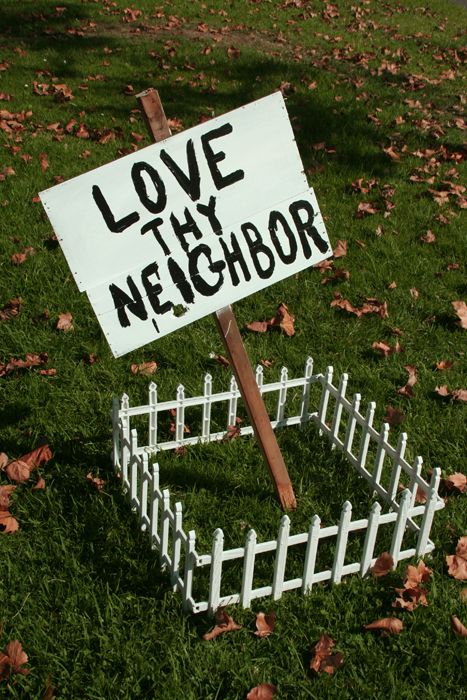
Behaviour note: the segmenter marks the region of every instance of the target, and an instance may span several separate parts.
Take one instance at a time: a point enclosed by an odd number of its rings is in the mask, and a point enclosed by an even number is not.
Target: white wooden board
[[[282,96],[280,91],[40,193],[41,198],[80,290],[86,290],[115,356],[119,356],[330,256],[331,248],[313,191],[309,189]]]

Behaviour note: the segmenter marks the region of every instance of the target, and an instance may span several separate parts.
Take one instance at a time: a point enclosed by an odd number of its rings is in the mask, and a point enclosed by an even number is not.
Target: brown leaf
[[[408,398],[413,398],[413,387],[417,381],[417,370],[415,366],[410,365],[406,365],[405,368],[409,375],[408,380],[405,386],[402,387],[396,392]]]
[[[60,313],[56,325],[56,329],[66,332],[73,330],[72,318],[72,314],[70,312]]]
[[[253,321],[245,326],[249,331],[263,333],[267,331],[269,327],[269,323],[266,321]]]
[[[426,591],[418,585],[411,587],[397,588],[395,589],[399,596],[392,604],[393,608],[405,609],[409,611],[412,611],[420,605],[427,606],[428,604],[426,597]]]
[[[463,301],[453,301],[451,303],[459,320],[457,322],[460,327],[467,330],[467,304]]]
[[[441,371],[451,369],[453,365],[453,361],[446,360],[442,360],[436,363],[436,369]]]
[[[91,483],[98,491],[102,490],[105,484],[105,480],[99,477],[95,476],[90,472],[86,475],[86,477],[87,481]]]
[[[445,478],[441,479],[440,486],[445,491],[449,493],[453,491],[457,491],[463,493],[467,491],[467,476],[462,473],[455,473]]]
[[[225,434],[223,438],[224,441],[230,440],[240,436],[241,432],[239,426],[235,425],[229,425]]]
[[[336,246],[333,251],[333,256],[334,258],[338,258],[343,257],[347,255],[347,241],[345,240],[338,240]]]
[[[425,234],[421,236],[419,240],[422,242],[429,244],[433,243],[436,241],[436,237],[432,231],[428,230]]]
[[[467,401],[467,390],[461,389],[457,389],[459,390],[453,390],[451,393],[451,397],[456,401]]]
[[[420,295],[418,290],[416,288],[412,288],[409,290],[412,298],[416,300],[418,299]]]
[[[46,153],[40,153],[40,162],[43,173],[44,172],[48,169],[49,166],[48,157]]]
[[[7,375],[17,369],[27,369],[45,364],[48,362],[48,354],[46,353],[37,354],[33,353],[26,353],[26,360],[22,360],[11,358],[7,364],[0,364],[0,377]]]
[[[325,672],[329,674],[333,673],[335,669],[340,667],[343,663],[343,654],[339,652],[333,655],[331,652],[336,642],[326,634],[322,634],[314,649],[314,655],[310,662],[310,668],[317,673],[321,672]]]
[[[271,684],[263,683],[251,689],[246,696],[246,700],[271,700],[277,692],[277,687]]]
[[[292,337],[295,333],[294,324],[295,318],[289,313],[288,308],[283,302],[278,307],[274,319],[273,317],[269,323],[271,327],[278,325],[280,328],[287,336]]]
[[[274,362],[274,361],[266,359],[260,359],[259,363],[264,367],[266,368],[270,368],[273,366]]]
[[[381,577],[386,575],[393,569],[394,563],[393,557],[387,552],[383,552],[376,560],[371,570],[372,575],[376,577]]]
[[[460,637],[465,638],[467,637],[467,629],[457,617],[453,615],[451,618],[451,628],[455,635]]]
[[[23,300],[19,297],[12,299],[3,306],[0,310],[0,320],[4,321],[12,318],[16,316],[20,313],[22,301]]]
[[[0,527],[3,533],[7,534],[15,532],[19,529],[19,524],[15,517],[7,510],[0,510]],[[0,676],[1,679],[1,673]]]
[[[463,536],[459,540],[456,547],[456,553],[453,555],[446,555],[446,562],[448,565],[448,573],[454,578],[458,580],[467,580],[467,536]]]
[[[276,621],[276,614],[273,612],[266,614],[263,612],[259,612],[256,616],[256,626],[257,630],[254,634],[259,637],[264,637],[268,636],[273,633],[275,627]]]
[[[48,462],[53,456],[50,448],[48,444],[44,444],[36,448],[29,453],[26,454],[21,457],[20,460],[27,465],[31,471],[40,466]]]
[[[15,673],[26,675],[30,672],[29,670],[21,667],[28,662],[28,657],[22,648],[21,644],[17,639],[8,643],[4,649],[4,653],[0,653],[0,680],[6,678]]]
[[[141,374],[147,376],[154,374],[156,371],[158,366],[155,361],[147,361],[149,362],[144,362],[140,364],[131,364],[130,370],[134,374]]]
[[[371,347],[375,350],[382,353],[385,358],[393,354],[402,352],[402,348],[397,340],[395,346],[391,346],[383,341],[374,341]]]
[[[219,364],[224,367],[227,368],[231,365],[230,364],[229,360],[224,356],[216,353],[210,353],[210,358],[214,360]]]
[[[13,460],[6,468],[6,473],[11,480],[20,483],[28,480],[30,476],[30,469],[27,464],[20,460]]]
[[[403,627],[403,623],[400,619],[393,617],[383,618],[368,624],[364,626],[364,630],[370,630],[381,631],[381,636],[387,636],[391,634],[398,634],[402,631]]]
[[[0,452],[0,471],[4,470],[9,461],[8,458],[7,454],[3,452]]]
[[[344,269],[335,269],[334,274],[328,277],[324,277],[321,281],[322,286],[323,285],[343,280],[348,280],[350,277],[350,272]]]
[[[0,511],[7,511],[10,506],[10,499],[12,492],[16,489],[16,485],[0,485]]]
[[[440,396],[445,397],[449,397],[450,393],[447,385],[442,385],[440,386],[436,386],[434,391]]]
[[[378,209],[370,202],[361,202],[358,204],[357,211],[355,217],[359,219],[366,215],[373,215],[378,213]]]
[[[390,425],[394,426],[399,425],[405,420],[405,416],[402,411],[398,409],[391,406],[386,406],[386,413],[383,420]]]
[[[224,609],[221,608],[217,610],[215,617],[216,624],[214,628],[209,632],[205,633],[202,638],[207,641],[209,641],[227,632],[241,629],[241,626],[236,623],[235,622],[232,617],[228,615]]]
[[[45,479],[41,476],[39,476],[37,481],[35,485],[32,488],[32,490],[41,490],[45,489]]]

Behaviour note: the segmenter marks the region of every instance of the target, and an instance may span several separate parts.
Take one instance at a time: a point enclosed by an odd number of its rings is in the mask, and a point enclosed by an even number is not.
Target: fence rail
[[[277,601],[288,590],[298,589],[307,594],[317,582],[339,583],[344,576],[357,573],[366,575],[376,560],[375,549],[378,534],[382,528],[391,534],[390,552],[396,565],[401,560],[426,554],[435,548],[429,536],[435,512],[445,505],[438,493],[440,470],[434,469],[429,483],[421,476],[422,458],[417,456],[412,465],[404,458],[407,436],[402,433],[395,448],[388,442],[389,426],[385,423],[378,432],[373,426],[375,403],[370,403],[365,414],[360,413],[361,396],[355,393],[352,402],[346,398],[347,374],[341,376],[337,388],[332,382],[334,369],[329,366],[324,374],[313,374],[313,361],[308,357],[302,378],[289,379],[287,370],[283,367],[279,381],[264,385],[262,367],[256,369],[256,380],[262,394],[277,392],[275,419],[270,421],[274,428],[311,422],[330,443],[332,447],[341,451],[351,465],[368,483],[370,491],[378,495],[390,510],[383,514],[380,502],[374,502],[367,518],[352,520],[352,506],[349,500],[343,504],[339,524],[322,527],[319,515],[314,516],[306,533],[291,534],[291,520],[286,514],[281,518],[276,539],[258,543],[256,532],[251,528],[242,547],[224,550],[224,535],[221,528],[214,530],[211,553],[199,554],[196,548],[196,532],[184,530],[182,505],[178,502],[172,505],[169,490],[160,488],[158,464],[149,465],[149,456],[162,450],[170,450],[184,445],[223,439],[226,431],[210,432],[212,404],[226,402],[226,428],[235,424],[240,393],[233,377],[228,391],[213,394],[211,376],[206,374],[203,395],[187,399],[183,385],[178,387],[175,401],[158,402],[156,384],[150,383],[148,405],[131,407],[127,395],[113,402],[113,463],[129,496],[131,507],[137,513],[142,529],[148,533],[152,547],[158,551],[161,568],[168,572],[173,589],[181,594],[184,607],[191,612],[214,611],[221,606],[238,603],[247,608],[255,598],[270,596]],[[262,555],[274,553],[273,577],[270,584],[254,587],[255,565]],[[224,563],[236,561],[241,565],[241,583],[236,591],[222,596]],[[193,407],[202,407],[200,435],[186,437],[184,431],[186,410]],[[286,579],[287,557],[298,546],[305,547],[300,576]],[[174,440],[158,442],[159,415],[174,412]],[[358,533],[364,538],[359,561],[345,563],[351,533]],[[131,417],[148,416],[148,444],[140,447],[136,430],[131,427]],[[202,600],[195,601],[193,593],[196,574],[205,567],[209,569],[209,582]],[[334,552],[330,565],[317,571],[319,544],[326,540],[333,544]],[[291,388],[301,388],[299,412],[295,415],[286,416],[287,399]],[[321,389],[318,411],[309,412],[310,388],[314,383]],[[415,533],[415,546],[403,547],[407,531]],[[240,428],[241,435],[253,433],[250,425]],[[407,483],[399,494],[399,481],[404,474]]]

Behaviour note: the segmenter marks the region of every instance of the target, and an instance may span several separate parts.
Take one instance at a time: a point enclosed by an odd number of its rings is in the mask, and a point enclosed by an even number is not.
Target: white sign
[[[282,96],[278,92],[40,193],[41,198],[80,290],[86,291],[115,356],[119,356],[289,276],[332,255],[332,251],[313,190],[309,188]]]

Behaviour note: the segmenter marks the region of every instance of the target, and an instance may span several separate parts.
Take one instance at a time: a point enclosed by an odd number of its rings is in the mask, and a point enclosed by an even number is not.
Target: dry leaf
[[[12,299],[0,309],[0,320],[4,321],[12,318],[16,316],[20,313],[22,301],[23,300],[19,297]]]
[[[0,511],[7,511],[10,506],[10,499],[12,492],[16,489],[16,485],[0,485]]]
[[[430,244],[435,242],[436,241],[436,237],[431,230],[428,230],[425,234],[421,236],[419,240],[422,242]]]
[[[406,365],[405,368],[409,375],[408,380],[405,386],[402,387],[396,392],[408,398],[413,398],[413,387],[417,381],[417,370],[415,366],[410,365]]]
[[[275,317],[269,322],[270,326],[276,326],[278,325],[285,334],[290,337],[295,334],[294,324],[295,318],[289,313],[288,308],[283,302],[278,306]]]
[[[60,313],[56,325],[56,329],[66,332],[73,330],[72,318],[72,314],[70,312]]]
[[[237,630],[241,629],[241,626],[236,623],[235,622],[232,617],[228,615],[224,609],[221,608],[217,610],[215,617],[216,623],[214,628],[209,632],[203,635],[203,640],[209,641],[213,639],[226,632]]]
[[[453,301],[451,303],[453,307],[458,318],[457,322],[460,327],[467,330],[467,304],[463,301]]]
[[[276,621],[276,614],[273,612],[266,614],[262,612],[258,612],[256,618],[256,626],[257,630],[254,634],[259,637],[264,637],[268,636],[273,633],[275,627]]]
[[[440,485],[444,491],[449,493],[453,491],[457,491],[461,493],[466,492],[467,488],[467,477],[465,474],[457,472],[445,478],[441,479]]]
[[[13,533],[19,529],[19,524],[15,517],[7,510],[0,510],[0,528],[5,534],[9,533]]]
[[[420,560],[417,566],[409,565],[406,568],[405,576],[403,584],[405,588],[410,588],[429,580],[432,574],[432,569],[426,566],[423,560]]]
[[[26,463],[21,460],[13,460],[6,468],[6,473],[11,480],[20,483],[28,480],[30,476],[30,468]]]
[[[393,608],[405,609],[412,612],[419,605],[427,606],[428,602],[426,598],[426,590],[417,585],[413,587],[396,588],[395,591],[400,595],[392,604]]]
[[[246,696],[246,700],[271,700],[277,692],[277,688],[271,684],[263,683],[251,689]]]
[[[21,644],[17,639],[8,643],[4,649],[3,653],[0,653],[0,680],[7,678],[11,675],[17,673],[24,675],[26,675],[30,672],[29,670],[21,667],[28,662],[28,657],[22,648]]]
[[[451,369],[453,365],[453,362],[448,360],[442,360],[436,363],[436,369],[441,371]]]
[[[229,361],[225,356],[218,354],[214,353],[210,353],[210,358],[214,360],[219,364],[224,367],[227,368],[231,365]]]
[[[467,629],[455,615],[451,616],[451,628],[455,635],[460,637],[465,638],[467,637]]]
[[[376,577],[381,577],[386,575],[393,569],[394,563],[393,557],[387,552],[383,552],[376,560],[371,570],[372,575]]]
[[[393,354],[402,352],[402,348],[397,340],[395,346],[392,346],[387,343],[383,341],[374,341],[371,347],[375,350],[382,353],[385,358]]]
[[[44,444],[36,448],[30,452],[20,457],[20,460],[28,465],[31,472],[36,468],[48,462],[53,456],[50,448],[48,444]]]
[[[336,246],[333,251],[333,256],[334,258],[338,258],[343,257],[347,255],[347,241],[345,240],[338,240]]]
[[[456,553],[453,555],[446,555],[446,562],[448,565],[448,573],[454,578],[458,580],[467,580],[467,536],[463,536],[459,540],[456,547]]]
[[[398,634],[402,631],[403,627],[403,623],[400,619],[393,617],[383,618],[368,624],[364,626],[364,630],[370,630],[380,631],[382,636],[387,636],[391,634]]]
[[[247,329],[253,332],[257,332],[262,333],[267,331],[269,327],[269,323],[266,321],[253,321],[245,326]]]
[[[35,485],[32,488],[32,490],[41,490],[45,489],[45,479],[41,476],[39,476],[37,481]]]
[[[158,365],[155,361],[150,361],[137,364],[131,364],[130,370],[134,374],[141,374],[145,376],[148,376],[155,373],[157,369]]]
[[[325,672],[329,674],[333,673],[335,669],[340,667],[343,663],[343,654],[339,652],[334,654],[330,653],[336,642],[326,634],[322,634],[314,649],[314,655],[310,662],[310,668],[317,673],[321,672]]]
[[[88,473],[86,476],[87,481],[91,483],[98,491],[102,490],[105,484],[105,480],[99,477],[95,476],[91,473]]]
[[[6,453],[2,452],[0,452],[0,471],[5,469],[5,468],[8,463],[8,457]]]
[[[386,413],[383,418],[384,422],[388,423],[390,425],[394,426],[399,425],[405,420],[405,416],[402,411],[398,409],[391,406],[386,406]]]

